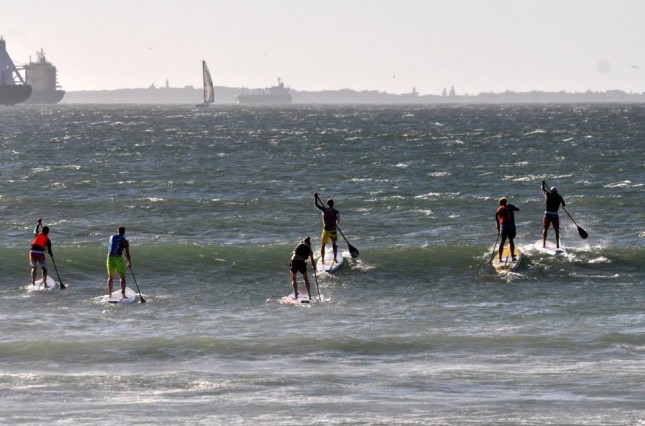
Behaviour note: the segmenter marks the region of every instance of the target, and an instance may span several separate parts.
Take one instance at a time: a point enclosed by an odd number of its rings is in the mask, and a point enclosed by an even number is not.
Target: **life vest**
[[[514,215],[512,210],[507,207],[509,206],[500,206],[497,211],[496,214],[499,221],[501,225],[508,224],[512,224],[514,221]]]
[[[338,211],[336,209],[332,208],[326,208],[323,214],[323,221],[325,229],[335,229],[338,215]]]
[[[123,250],[125,246],[126,240],[123,236],[119,234],[114,234],[110,239],[108,250],[110,256],[121,256]]]
[[[37,234],[37,235],[32,242],[32,250],[35,250],[44,251],[46,248],[49,240],[47,236],[41,232]]]
[[[509,218],[508,217],[508,209],[504,206],[500,206],[495,214],[497,215],[497,219],[502,225],[508,222]]]

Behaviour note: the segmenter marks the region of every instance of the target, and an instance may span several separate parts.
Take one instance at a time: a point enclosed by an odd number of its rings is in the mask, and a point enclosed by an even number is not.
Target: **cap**
[[[557,192],[557,188],[554,186],[553,185],[550,189],[551,192]]]
[[[505,205],[507,201],[508,200],[504,197],[501,197],[499,200],[499,204],[501,205]]]

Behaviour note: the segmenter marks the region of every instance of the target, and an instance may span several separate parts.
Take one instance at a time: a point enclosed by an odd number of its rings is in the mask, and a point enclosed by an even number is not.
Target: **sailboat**
[[[214,89],[212,80],[210,72],[206,63],[206,61],[202,61],[203,75],[203,93],[204,99],[203,103],[197,106],[203,107],[207,107],[209,104],[214,102]]]

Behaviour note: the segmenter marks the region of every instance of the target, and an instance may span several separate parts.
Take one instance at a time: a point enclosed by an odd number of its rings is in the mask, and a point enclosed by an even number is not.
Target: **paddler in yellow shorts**
[[[322,211],[323,229],[321,236],[321,261],[324,265],[325,255],[325,246],[330,239],[332,243],[334,258],[333,256],[332,265],[336,263],[337,253],[337,225],[340,221],[340,212],[334,208],[334,202],[332,198],[327,199],[327,207],[324,206],[318,196],[318,193],[314,193],[315,201],[315,207]]]

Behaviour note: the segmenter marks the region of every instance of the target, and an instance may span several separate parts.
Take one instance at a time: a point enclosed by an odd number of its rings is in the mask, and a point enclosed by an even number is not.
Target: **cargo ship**
[[[32,87],[31,96],[24,102],[27,104],[54,104],[60,102],[65,95],[65,91],[61,90],[57,80],[57,71],[56,67],[46,60],[43,48],[37,54],[37,59],[35,62],[30,60],[30,63],[24,67],[25,73],[26,83]]]
[[[278,79],[278,85],[265,89],[248,93],[242,93],[237,96],[237,103],[244,105],[282,105],[291,104],[292,100],[292,97],[289,89],[285,87],[281,79]]]
[[[18,71],[15,65],[6,50],[6,41],[0,36],[0,105],[14,105],[26,101],[30,96],[32,92],[32,87],[26,83]]]

